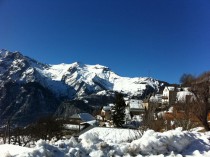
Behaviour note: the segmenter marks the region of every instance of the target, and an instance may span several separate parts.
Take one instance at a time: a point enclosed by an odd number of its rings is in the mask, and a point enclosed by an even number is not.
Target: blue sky
[[[148,76],[173,83],[178,83],[180,76],[184,73],[191,73],[197,75],[210,69],[210,0],[29,0],[0,0],[0,49],[6,49],[12,51],[18,51],[41,62],[50,64],[67,63],[78,61],[88,64],[100,64],[110,67],[113,71],[122,76],[133,77]]]

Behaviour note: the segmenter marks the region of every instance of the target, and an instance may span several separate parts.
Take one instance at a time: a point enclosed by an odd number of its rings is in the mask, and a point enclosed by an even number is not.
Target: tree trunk
[[[207,120],[203,121],[202,123],[206,131],[210,131],[210,128]]]

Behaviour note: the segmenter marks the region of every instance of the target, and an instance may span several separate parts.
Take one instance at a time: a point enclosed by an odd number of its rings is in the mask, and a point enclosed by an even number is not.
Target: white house
[[[151,102],[155,102],[159,104],[162,104],[162,100],[163,94],[155,94],[155,95],[150,97],[149,100]]]
[[[132,99],[131,99],[128,104],[129,104],[129,108],[131,116],[132,115],[140,115],[140,114],[145,112],[145,107],[146,107],[143,102],[142,100]]]
[[[174,103],[175,103],[176,99],[176,95],[177,91],[175,87],[170,86],[166,86],[163,91],[162,102],[162,104],[170,105]]]

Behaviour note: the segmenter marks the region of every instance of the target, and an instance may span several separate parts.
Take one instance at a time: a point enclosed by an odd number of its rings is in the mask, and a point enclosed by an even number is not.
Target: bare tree
[[[184,73],[181,77],[180,80],[180,84],[181,82],[182,86],[190,86],[193,81],[195,81],[196,77],[194,75],[190,74],[188,74]]]
[[[200,122],[196,115],[193,113],[194,109],[194,107],[191,102],[185,101],[187,102],[179,102],[175,105],[174,105],[172,114],[171,115],[173,119],[174,125],[175,128],[180,127],[182,127],[184,131],[185,130],[189,130],[191,129],[199,126]]]
[[[192,100],[191,105],[191,110],[194,115],[198,118],[204,127],[207,131],[210,131],[210,128],[208,122],[208,115],[210,103],[209,104],[210,92],[210,72],[205,72],[190,82],[187,82],[190,84],[187,84],[191,87],[191,91],[194,95],[195,97],[196,98]]]
[[[201,122],[207,131],[210,131],[210,128],[208,122],[209,103],[210,93],[209,89],[210,87],[210,82],[209,77],[210,79],[210,73],[204,73],[195,80],[197,81],[193,83],[191,87],[191,90],[194,94],[196,98],[193,102],[194,106],[194,113]]]
[[[145,114],[143,116],[143,120],[142,125],[139,129],[144,131],[148,129],[152,129],[156,131],[161,131],[164,127],[164,122],[163,118],[159,118],[156,113],[156,111],[158,107],[159,106],[158,101],[154,101],[154,100],[149,102],[148,108],[145,108]]]

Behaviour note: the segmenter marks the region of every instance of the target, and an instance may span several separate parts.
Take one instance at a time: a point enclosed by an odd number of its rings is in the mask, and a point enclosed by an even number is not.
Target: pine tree
[[[124,99],[123,100],[123,95],[120,93],[116,93],[115,96],[115,100],[114,102],[115,106],[113,108],[112,116],[113,124],[117,127],[122,127],[124,123],[125,113],[125,109],[126,105]]]

